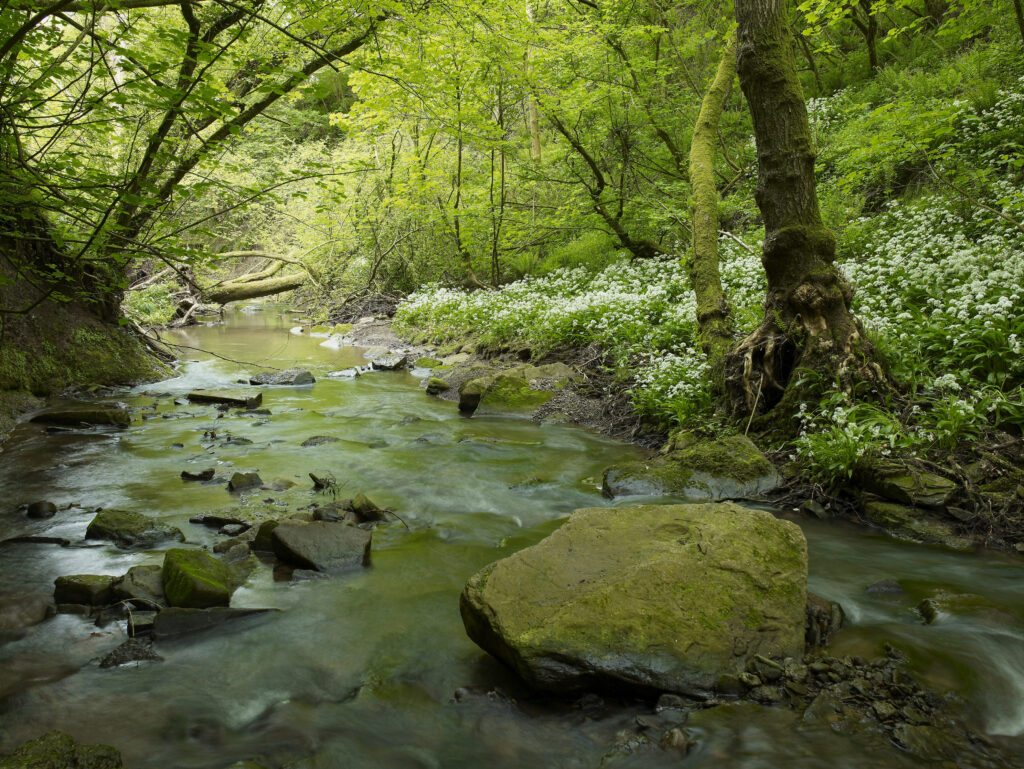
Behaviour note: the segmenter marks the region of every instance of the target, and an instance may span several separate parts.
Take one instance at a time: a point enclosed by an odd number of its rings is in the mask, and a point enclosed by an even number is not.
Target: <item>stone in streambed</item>
[[[426,386],[426,392],[431,395],[437,395],[450,389],[451,389],[451,385],[446,381],[438,377],[431,376],[427,381]]]
[[[249,472],[245,473],[239,472],[235,472],[232,476],[228,484],[228,490],[234,492],[240,492],[260,488],[263,484],[262,480],[258,474],[254,472]]]
[[[470,579],[459,601],[468,636],[537,688],[565,691],[598,685],[697,694],[711,690],[724,675],[739,676],[756,654],[770,658],[801,657],[804,650],[807,562],[806,542],[798,526],[764,512],[725,503],[577,510],[560,529],[541,542],[485,568]]]
[[[288,369],[288,370],[272,372],[263,372],[249,379],[249,384],[254,385],[286,385],[295,386],[312,384],[316,381],[310,371],[301,369]]]
[[[25,629],[39,624],[53,612],[53,601],[49,595],[31,594],[19,591],[10,593],[0,593],[0,644],[21,637]]]
[[[54,600],[57,604],[76,604],[94,606],[107,606],[115,600],[112,587],[116,577],[108,575],[70,575],[58,577],[55,581]]]
[[[579,371],[563,363],[553,363],[539,366],[527,364],[468,380],[459,387],[459,410],[464,413],[472,413],[481,406],[502,410],[537,407],[551,399],[557,391],[579,378]]]
[[[193,391],[187,396],[188,400],[193,403],[217,404],[248,409],[257,409],[262,403],[262,393],[251,394],[242,392],[226,391]]]
[[[308,523],[293,522],[282,523],[272,530],[272,550],[279,558],[296,567],[331,573],[369,565],[372,533],[346,524],[323,521],[315,521]]]
[[[407,356],[400,354],[388,354],[373,358],[371,362],[372,369],[378,371],[396,371],[406,367],[408,359]]]
[[[681,496],[697,501],[710,501],[759,495],[778,487],[782,479],[769,461],[746,436],[735,435],[715,440],[697,441],[654,458],[615,465],[605,470],[603,478],[603,492],[610,497],[629,495],[668,495]]]
[[[379,522],[387,520],[387,516],[386,511],[378,506],[363,493],[359,493],[350,501],[350,509],[358,518],[360,523],[367,522]]]
[[[181,479],[185,481],[196,481],[203,482],[213,480],[215,473],[215,468],[209,468],[196,473],[186,471],[182,471],[180,475]]]
[[[162,567],[158,565],[139,565],[131,567],[122,577],[116,579],[112,585],[113,592],[115,599],[129,601],[133,604],[144,609],[160,608],[167,605],[163,587]]]
[[[219,529],[227,525],[236,524],[249,525],[245,520],[229,516],[214,514],[197,514],[189,518],[190,523],[209,527]]]
[[[153,648],[152,642],[135,637],[131,637],[104,657],[99,664],[99,668],[107,668],[116,667],[134,662],[149,661],[162,661],[163,659]]]
[[[417,368],[433,369],[438,368],[444,365],[441,360],[429,357],[421,357],[415,361],[413,365]]]
[[[158,641],[199,633],[218,628],[227,623],[246,618],[263,615],[278,611],[274,609],[263,609],[216,607],[204,609],[171,607],[157,614],[153,631],[154,639]]]
[[[57,513],[57,508],[54,503],[47,501],[38,501],[28,505],[26,509],[26,517],[33,519],[47,519],[52,517]]]
[[[82,403],[50,408],[32,417],[30,421],[38,423],[64,426],[95,425],[126,427],[130,425],[131,418],[130,413],[126,408],[88,404]]]
[[[150,549],[161,543],[169,540],[184,541],[185,537],[180,530],[137,512],[112,509],[104,509],[97,514],[87,528],[85,537],[112,541],[121,549]]]
[[[119,752],[114,748],[106,745],[77,743],[68,735],[57,730],[53,730],[34,740],[26,742],[0,761],[0,769],[123,769],[123,763]]]
[[[163,562],[162,575],[165,595],[170,606],[186,608],[206,608],[216,606],[227,606],[233,593],[244,580],[243,576],[235,569],[201,550],[176,548],[167,551]]]
[[[317,436],[313,436],[303,441],[300,445],[303,447],[314,447],[329,443],[339,442],[341,440],[335,436],[323,435],[319,435]]]

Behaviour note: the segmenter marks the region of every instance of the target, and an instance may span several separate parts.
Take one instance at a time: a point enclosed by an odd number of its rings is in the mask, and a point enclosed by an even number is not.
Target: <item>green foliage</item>
[[[159,282],[136,291],[131,291],[126,294],[122,307],[125,315],[143,326],[159,326],[166,325],[172,319],[177,308],[177,302],[175,296],[178,288],[172,284]]]

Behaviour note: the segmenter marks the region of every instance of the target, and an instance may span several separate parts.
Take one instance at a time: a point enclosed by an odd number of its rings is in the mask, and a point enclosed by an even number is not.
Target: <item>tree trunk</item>
[[[827,384],[839,380],[844,388],[859,380],[878,381],[884,376],[872,359],[870,345],[862,338],[860,324],[850,310],[852,291],[834,265],[835,237],[823,224],[818,205],[814,173],[815,155],[803,96],[796,70],[785,0],[734,0],[739,39],[738,68],[740,83],[752,115],[758,158],[758,178],[755,197],[766,227],[762,259],[767,279],[764,320],[725,360],[725,387],[733,413],[747,415],[771,413],[778,427],[793,427],[782,422],[796,411],[800,398],[808,398],[807,387],[795,382],[798,368],[816,372]]]
[[[1024,43],[1024,9],[1022,9],[1022,4],[1021,0],[1013,0],[1013,2],[1017,24],[1022,38],[1022,43]]]
[[[716,75],[704,97],[692,136],[689,158],[689,174],[694,202],[692,216],[693,244],[690,272],[697,300],[697,319],[701,345],[708,356],[713,370],[717,370],[733,341],[733,326],[729,306],[721,284],[718,247],[718,210],[719,194],[715,184],[714,161],[718,125],[736,72],[736,37],[733,33],[726,41]]]
[[[867,45],[869,61],[869,74],[873,74],[878,68],[879,64],[877,50],[877,19],[871,10],[870,4],[865,4],[863,0],[850,7],[850,16],[853,23],[861,32]],[[861,20],[858,16],[858,10],[863,11],[865,19]]]
[[[293,274],[284,276],[249,282],[228,282],[203,292],[203,300],[210,303],[225,304],[229,302],[245,300],[278,294],[296,289],[305,284],[308,277],[304,274]]]

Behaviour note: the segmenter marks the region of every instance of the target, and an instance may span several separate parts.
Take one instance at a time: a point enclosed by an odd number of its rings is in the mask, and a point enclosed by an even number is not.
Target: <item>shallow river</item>
[[[115,745],[132,769],[216,768],[249,758],[269,767],[393,768],[618,767],[907,767],[925,765],[879,741],[848,738],[781,708],[735,705],[703,711],[688,726],[698,742],[687,758],[657,749],[613,753],[616,737],[651,705],[614,702],[596,719],[571,706],[536,701],[465,637],[457,597],[467,578],[484,565],[539,540],[574,508],[609,505],[598,489],[602,468],[638,450],[574,427],[535,424],[522,416],[458,416],[454,404],[427,397],[414,373],[377,372],[347,381],[322,375],[364,361],[359,348],[329,349],[316,340],[287,332],[294,320],[270,305],[262,312],[228,314],[227,322],[176,332],[176,341],[251,364],[247,366],[196,352],[177,378],[117,395],[138,410],[130,429],[48,433],[36,425],[22,424],[0,454],[0,539],[30,533],[81,540],[95,506],[135,509],[181,527],[191,544],[210,545],[218,535],[187,521],[194,513],[274,506],[287,514],[318,500],[306,473],[331,474],[345,497],[360,492],[397,511],[410,526],[388,525],[374,533],[372,568],[327,580],[278,583],[265,565],[235,594],[232,605],[283,609],[208,635],[157,644],[164,661],[101,669],[96,661],[126,638],[118,623],[101,628],[76,615],[58,615],[0,646],[0,755],[51,728],[61,728],[80,740]],[[1024,752],[1024,562],[990,553],[966,554],[900,543],[848,527],[797,519],[810,542],[810,589],[843,605],[850,622],[834,643],[835,654],[879,656],[887,641],[908,655],[912,671],[932,688],[959,691],[973,726],[1013,752]],[[33,544],[0,545],[0,599],[50,594],[56,576],[79,573],[121,574],[134,564],[160,563],[162,553]],[[257,364],[310,368],[319,380],[311,387],[264,388],[265,417],[219,413],[212,407],[174,405],[174,399],[196,388],[228,387]],[[214,466],[220,475],[256,469],[264,480],[291,479],[296,487],[240,499],[218,484],[183,483],[179,472]],[[913,609],[921,599],[941,593],[956,595],[957,610],[926,626]],[[38,499],[80,504],[47,521],[29,521],[13,508]],[[498,688],[519,699],[518,706],[485,694],[452,701],[460,686],[484,693]],[[902,582],[902,594],[868,594],[865,587],[884,578]],[[335,435],[340,441],[303,449],[300,442],[314,435]],[[222,445],[228,435],[253,441],[242,445]]]

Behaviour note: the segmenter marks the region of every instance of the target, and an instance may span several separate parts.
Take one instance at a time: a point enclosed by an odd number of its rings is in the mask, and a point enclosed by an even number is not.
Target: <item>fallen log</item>
[[[226,304],[233,301],[240,301],[278,294],[296,289],[303,285],[309,278],[304,274],[292,274],[283,276],[248,282],[227,282],[203,291],[202,298],[205,303]]]

